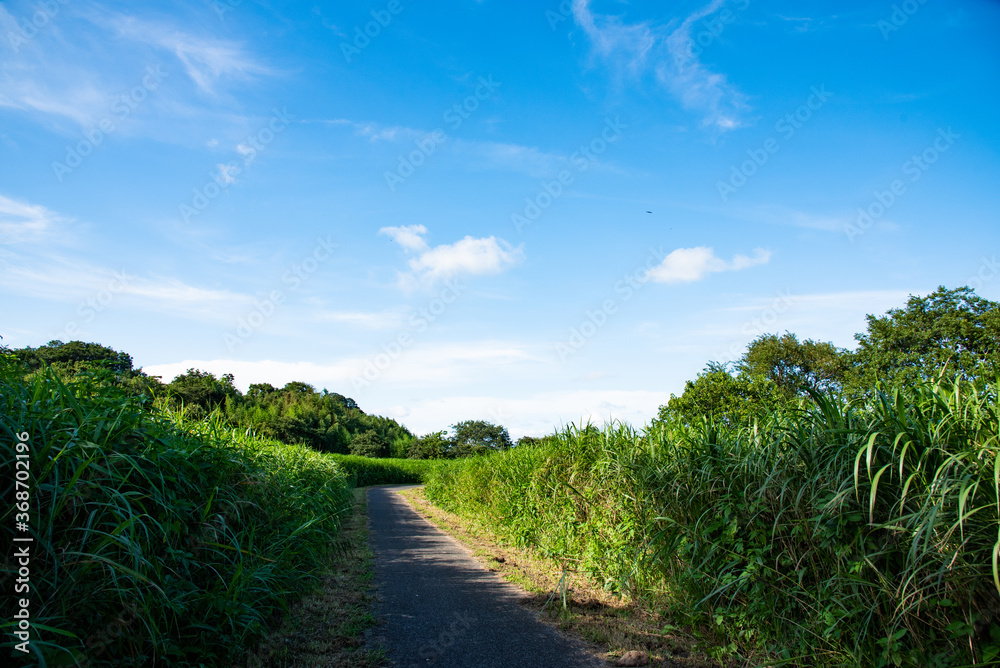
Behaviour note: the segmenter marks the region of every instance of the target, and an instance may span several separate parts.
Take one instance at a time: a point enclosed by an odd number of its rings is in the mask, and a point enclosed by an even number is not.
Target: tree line
[[[794,333],[762,335],[749,344],[744,354],[732,364],[710,362],[696,380],[688,381],[681,396],[672,395],[668,403],[659,409],[658,421],[699,422],[707,418],[730,424],[743,424],[781,408],[792,407],[810,393],[831,393],[853,401],[870,397],[879,389],[913,385],[942,378],[972,381],[996,380],[1000,371],[1000,303],[980,297],[969,287],[950,289],[941,287],[926,297],[910,296],[904,308],[892,309],[882,316],[867,315],[867,331],[854,335],[858,346],[852,351],[809,339],[800,341]]]
[[[931,380],[941,376],[971,380],[997,379],[1000,374],[1000,303],[981,298],[969,287],[950,289],[941,287],[926,297],[911,296],[904,308],[893,309],[881,316],[868,315],[866,332],[856,334],[857,346],[853,352],[826,342],[800,339],[792,333],[762,335],[750,343],[741,358],[729,364],[710,362],[697,378],[687,382],[682,393],[661,406],[654,422],[698,423],[707,419],[730,424],[745,424],[780,409],[794,406],[810,393],[832,393],[852,400],[870,397],[879,389]],[[428,459],[457,458],[514,447],[506,427],[479,420],[461,421],[447,429],[419,437],[393,419],[364,413],[352,398],[301,382],[290,382],[279,388],[266,383],[252,384],[244,395],[234,384],[233,374],[216,375],[192,368],[167,383],[134,367],[131,355],[94,343],[52,341],[43,346],[6,351],[23,363],[29,373],[48,366],[64,377],[101,373],[160,408],[183,410],[189,419],[216,415],[230,425],[288,443],[302,443],[320,451],[376,457],[402,457]],[[552,438],[524,437],[515,445],[531,447]]]
[[[373,457],[436,459],[463,457],[513,447],[506,427],[479,420],[466,420],[453,425],[450,431],[440,431],[419,437],[392,418],[365,413],[352,398],[325,389],[318,391],[310,384],[293,380],[280,388],[267,383],[251,384],[245,394],[237,388],[233,374],[216,375],[193,367],[167,383],[134,367],[131,355],[96,343],[50,341],[47,345],[7,351],[23,364],[27,373],[34,373],[47,366],[64,378],[77,378],[88,375],[112,382],[147,400],[154,408],[182,411],[188,420],[216,416],[229,426],[250,430],[260,436],[294,444],[305,444],[319,451]]]

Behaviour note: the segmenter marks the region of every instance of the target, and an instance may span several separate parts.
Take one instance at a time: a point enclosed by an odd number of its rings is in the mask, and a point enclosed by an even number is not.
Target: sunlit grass
[[[331,458],[304,447],[264,441],[225,428],[220,421],[186,421],[182,415],[159,415],[97,378],[79,378],[66,385],[48,371],[24,380],[20,370],[0,361],[0,448],[5,464],[3,499],[12,499],[15,433],[28,432],[31,446],[31,534],[34,538],[31,561],[31,616],[34,659],[43,665],[213,665],[235,660],[260,634],[267,623],[311,583],[351,502],[349,475]],[[13,504],[3,506],[2,531],[9,546],[15,533]],[[8,656],[13,644],[9,619],[3,621],[3,652]],[[9,560],[4,566],[4,590],[10,590],[16,569]]]
[[[532,546],[624,594],[656,600],[689,623],[712,626],[730,636],[729,653],[790,665],[925,666],[987,665],[1000,654],[1000,500],[1000,426],[996,385],[978,388],[963,384],[896,389],[854,406],[818,394],[800,408],[738,430],[707,423],[694,427],[661,424],[642,433],[623,426],[566,429],[555,443],[472,459],[436,473],[427,487],[427,496],[447,509],[482,520],[514,545]]]

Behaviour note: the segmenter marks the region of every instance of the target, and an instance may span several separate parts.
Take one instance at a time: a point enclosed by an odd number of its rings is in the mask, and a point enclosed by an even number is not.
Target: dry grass
[[[389,665],[381,649],[364,647],[364,632],[377,623],[372,613],[374,598],[371,588],[374,558],[368,543],[366,489],[355,489],[354,510],[349,520],[345,521],[337,540],[337,553],[326,573],[322,574],[320,588],[293,605],[280,624],[251,655],[246,668],[379,668]]]
[[[464,544],[484,567],[526,591],[521,604],[541,614],[540,619],[599,648],[608,661],[615,663],[630,652],[640,652],[645,658],[647,665],[674,668],[716,668],[722,665],[698,649],[697,630],[682,631],[647,604],[618,597],[596,585],[582,574],[566,573],[566,608],[563,609],[561,580],[564,572],[558,562],[540,557],[528,550],[505,545],[484,526],[435,506],[426,499],[422,487],[400,492],[418,513]]]

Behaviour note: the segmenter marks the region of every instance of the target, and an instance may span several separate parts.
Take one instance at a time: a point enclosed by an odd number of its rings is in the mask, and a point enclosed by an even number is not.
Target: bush
[[[32,643],[40,663],[69,665],[86,660],[90,666],[146,665],[218,665],[238,662],[246,647],[265,629],[265,623],[312,583],[329,554],[331,541],[352,501],[346,473],[331,459],[307,448],[257,440],[225,428],[220,421],[190,422],[181,416],[153,413],[145,402],[95,377],[81,377],[66,385],[49,370],[26,379],[22,369],[0,359],[0,445],[5,463],[27,453],[30,471],[31,599]],[[14,545],[16,507],[4,505],[1,530],[6,545]],[[12,592],[16,569],[7,561],[3,571],[3,589]],[[3,499],[14,499],[14,470],[3,477]],[[3,652],[12,652],[11,621],[4,620]],[[28,448],[16,446],[22,433],[28,436]]]
[[[852,405],[814,392],[802,407],[778,410],[755,425],[742,427],[707,421],[694,425],[665,421],[640,434],[626,427],[569,429],[550,442],[467,460],[434,472],[427,486],[427,495],[442,507],[482,521],[511,543],[530,546],[626,594],[643,597],[693,622],[729,632],[734,652],[787,665],[936,666],[995,665],[1000,653],[1000,420],[996,384],[975,386],[958,381],[954,384],[923,385],[875,393],[874,399]]]

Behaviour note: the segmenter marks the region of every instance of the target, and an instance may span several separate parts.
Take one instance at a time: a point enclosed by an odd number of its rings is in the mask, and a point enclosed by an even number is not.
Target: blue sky
[[[49,0],[0,2],[0,328],[7,346],[38,346],[52,339],[94,341],[130,352],[138,365],[167,379],[189,367],[236,374],[236,383],[303,381],[354,397],[366,411],[393,416],[420,434],[477,418],[505,424],[513,435],[542,434],[570,421],[620,419],[640,426],[710,360],[732,360],[759,334],[786,331],[850,348],[868,313],[880,313],[939,286],[973,285],[982,296],[1000,300],[999,209],[1000,3],[979,0],[796,4],[747,0],[697,2],[450,2],[285,3],[244,0],[133,3]]]

